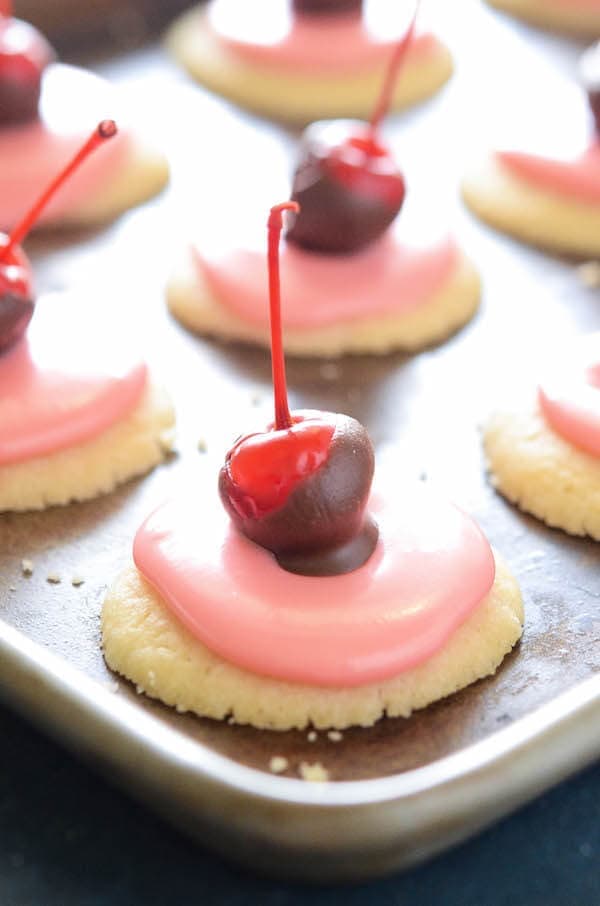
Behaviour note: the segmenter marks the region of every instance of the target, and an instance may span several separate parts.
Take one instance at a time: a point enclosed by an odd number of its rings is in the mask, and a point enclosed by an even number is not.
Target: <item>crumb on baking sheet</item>
[[[21,564],[21,569],[24,576],[31,576],[34,570],[34,566],[33,562],[29,559],[22,559]]]
[[[308,732],[307,736],[307,740],[312,743],[316,742],[318,738],[318,735],[316,731],[312,730]]]
[[[76,574],[71,578],[71,584],[75,587],[79,587],[84,584],[85,580],[82,575]]]
[[[336,730],[330,730],[327,734],[328,739],[332,742],[339,742],[343,740],[343,735],[340,731]]]
[[[589,288],[596,288],[600,287],[600,262],[596,261],[589,261],[579,265],[576,271],[579,279],[582,284]]]
[[[197,444],[197,450],[201,453],[206,453],[208,449],[208,445],[206,439],[202,437],[198,439]]]
[[[288,759],[283,756],[274,756],[270,759],[269,766],[269,770],[274,773],[278,774],[284,772],[288,768],[289,764]]]
[[[61,578],[59,574],[54,572],[50,572],[46,577],[46,581],[51,584],[61,584]]]
[[[302,779],[308,782],[327,782],[329,779],[329,773],[325,767],[319,762],[312,764],[302,761],[299,767],[299,772]]]

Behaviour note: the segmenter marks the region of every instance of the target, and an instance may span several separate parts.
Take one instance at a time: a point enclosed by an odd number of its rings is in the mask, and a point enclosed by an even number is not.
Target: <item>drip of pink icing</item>
[[[84,70],[60,64],[52,64],[44,71],[39,121],[0,129],[0,228],[7,231],[14,225],[79,148],[100,120],[116,116],[112,91],[105,81]],[[120,129],[119,134],[95,153],[60,190],[39,218],[42,223],[77,209],[90,199],[100,197],[126,160],[131,148],[131,136],[126,129]]]
[[[410,248],[403,243],[395,230],[391,229],[379,240],[363,251],[350,255],[324,255],[304,250],[290,243],[282,243],[280,257],[283,321],[288,328],[307,329],[408,311],[430,300],[448,281],[457,263],[459,252],[455,241],[447,238],[426,249]],[[201,251],[194,247],[195,260],[214,297],[233,314],[247,322],[265,326],[268,318],[267,293],[267,277],[264,248],[242,245],[210,249],[208,243]]]
[[[286,0],[263,0],[260,17],[256,15],[256,8],[245,0],[214,0],[209,8],[208,21],[218,42],[234,56],[252,65],[309,74],[317,72],[330,73],[352,73],[381,68],[385,63],[386,55],[408,29],[411,12],[410,3],[401,15],[396,5],[386,0],[366,0],[364,13],[320,16],[295,15]],[[430,57],[439,50],[439,41],[433,34],[426,32],[416,35],[409,56],[418,60]]]
[[[495,563],[489,544],[474,521],[453,506],[419,487],[388,499],[373,495],[370,508],[380,525],[380,538],[374,554],[363,567],[347,575],[324,578],[304,577],[285,572],[271,555],[234,530],[213,489],[199,496],[196,503],[187,499],[162,505],[140,528],[133,543],[136,567],[155,588],[178,619],[211,650],[237,666],[256,674],[317,686],[352,687],[384,680],[422,663],[438,651],[487,595],[494,581]]]
[[[537,155],[514,151],[498,151],[497,156],[501,163],[518,177],[544,190],[591,204],[600,204],[600,141],[594,140],[582,154],[565,160],[545,158]]]
[[[538,399],[544,416],[551,427],[559,434],[575,446],[594,456],[600,457],[600,332],[586,338],[579,348],[577,354],[569,357],[553,371],[549,378],[543,381],[538,388]]]
[[[0,466],[22,462],[56,452],[95,438],[108,428],[129,415],[139,402],[147,382],[147,367],[115,336],[109,325],[101,324],[87,312],[77,312],[64,298],[47,296],[40,299],[26,337],[0,357]]]

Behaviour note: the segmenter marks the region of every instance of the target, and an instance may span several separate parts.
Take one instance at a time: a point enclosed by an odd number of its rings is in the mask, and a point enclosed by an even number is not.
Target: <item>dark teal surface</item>
[[[430,906],[597,906],[600,902],[600,764],[559,787],[479,837],[413,871],[376,882],[350,887],[305,887],[259,879],[232,868],[178,834],[5,709],[0,709],[0,906],[110,906],[218,904],[229,906],[294,906],[305,903],[314,906]]]

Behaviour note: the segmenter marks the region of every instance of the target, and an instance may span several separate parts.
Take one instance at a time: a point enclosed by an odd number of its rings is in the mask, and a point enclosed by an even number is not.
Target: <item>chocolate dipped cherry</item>
[[[359,250],[383,234],[401,210],[406,192],[405,180],[390,150],[379,138],[379,127],[388,110],[400,69],[411,43],[414,32],[417,6],[407,32],[394,50],[375,111],[369,123],[357,121],[323,121],[314,123],[305,131],[302,142],[303,152],[294,176],[292,198],[300,204],[301,212],[287,232],[287,239],[309,250],[331,254],[350,253]]]
[[[580,77],[588,96],[588,100],[594,117],[596,130],[600,134],[600,41],[593,45],[582,55],[580,63]]]
[[[105,141],[113,137],[117,131],[116,124],[111,120],[105,120],[99,124],[90,137],[66,166],[54,179],[21,221],[12,231],[10,236],[0,232],[0,354],[7,350],[20,340],[25,332],[34,312],[34,297],[31,267],[20,245],[39,217],[42,211],[56,192],[89,155]]]
[[[0,18],[0,127],[26,122],[37,118],[43,72],[55,56],[53,49],[40,32],[27,23],[12,17],[6,8]]]
[[[239,439],[229,451],[219,475],[219,491],[224,506],[238,530],[261,546],[273,552],[281,566],[289,571],[306,575],[337,575],[353,571],[365,563],[372,554],[378,539],[378,528],[366,510],[374,469],[373,447],[364,426],[349,416],[309,410],[290,412],[288,405],[281,325],[278,247],[284,210],[299,211],[296,203],[286,202],[271,209],[268,225],[269,241],[269,285],[275,420],[264,432],[247,435]]]
[[[303,14],[313,14],[352,13],[361,11],[363,4],[362,0],[293,0],[293,9],[296,13]]]

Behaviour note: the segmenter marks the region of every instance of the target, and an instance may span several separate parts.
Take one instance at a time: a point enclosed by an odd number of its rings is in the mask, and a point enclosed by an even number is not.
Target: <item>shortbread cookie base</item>
[[[566,441],[549,427],[533,396],[518,409],[496,413],[490,420],[484,432],[484,445],[493,484],[509,500],[550,526],[560,528],[572,535],[588,535],[600,541],[600,459],[587,454]]]
[[[594,257],[600,255],[600,205],[588,204],[537,188],[512,173],[490,154],[471,167],[463,180],[462,189],[464,200],[474,213],[491,226],[529,244],[554,251],[584,257]]]
[[[334,357],[352,353],[367,353],[384,354],[396,349],[411,351],[442,341],[470,320],[478,308],[481,292],[480,277],[467,257],[461,256],[450,279],[429,301],[421,303],[412,309],[393,314],[375,316],[319,328],[299,329],[284,328],[284,343],[286,351],[292,355]],[[268,348],[270,344],[268,325],[260,326],[242,320],[231,313],[213,296],[190,252],[184,258],[170,281],[167,292],[168,305],[171,312],[182,324],[192,331],[204,335],[213,335],[224,340],[257,344]],[[265,316],[267,312],[267,299],[265,295]]]
[[[285,682],[252,674],[225,661],[210,651],[182,625],[133,566],[124,571],[110,590],[103,606],[102,627],[104,654],[109,666],[135,683],[138,690],[182,711],[191,711],[199,715],[274,730],[302,729],[311,724],[317,728],[343,729],[353,725],[370,726],[383,716],[403,717],[494,672],[521,635],[524,615],[521,596],[516,582],[502,562],[497,562],[496,580],[487,597],[454,634],[443,649],[423,664],[391,679],[361,687],[345,689],[322,688]]]
[[[529,23],[545,29],[562,32],[575,36],[595,38],[600,36],[600,11],[591,9],[574,8],[567,0],[563,0],[563,5],[551,3],[546,0],[486,0],[489,4],[497,9],[510,14]]]
[[[113,425],[100,436],[87,442],[49,455],[10,465],[0,465],[0,511],[40,510],[52,505],[61,505],[93,498],[111,491],[119,484],[131,478],[145,473],[162,461],[172,445],[172,438],[175,416],[168,396],[162,389],[150,384],[137,408],[126,418]]]
[[[167,47],[180,64],[199,82],[238,105],[264,116],[289,123],[304,124],[319,119],[346,117],[368,119],[381,89],[384,68],[355,74],[347,73],[338,76],[326,74],[309,75],[252,66],[236,57],[221,45],[208,25],[205,10],[194,8],[179,18],[167,34]],[[453,70],[452,58],[448,50],[440,45],[438,52],[424,59],[408,57],[392,101],[392,109],[402,109],[424,100],[437,92],[450,77]]]
[[[109,222],[128,210],[144,203],[162,191],[169,181],[169,169],[166,157],[150,145],[146,144],[136,138],[131,141],[130,150],[122,165],[114,170],[109,181],[94,196],[84,199],[74,208],[62,211],[54,217],[42,221],[38,230],[83,227],[89,227]]]

